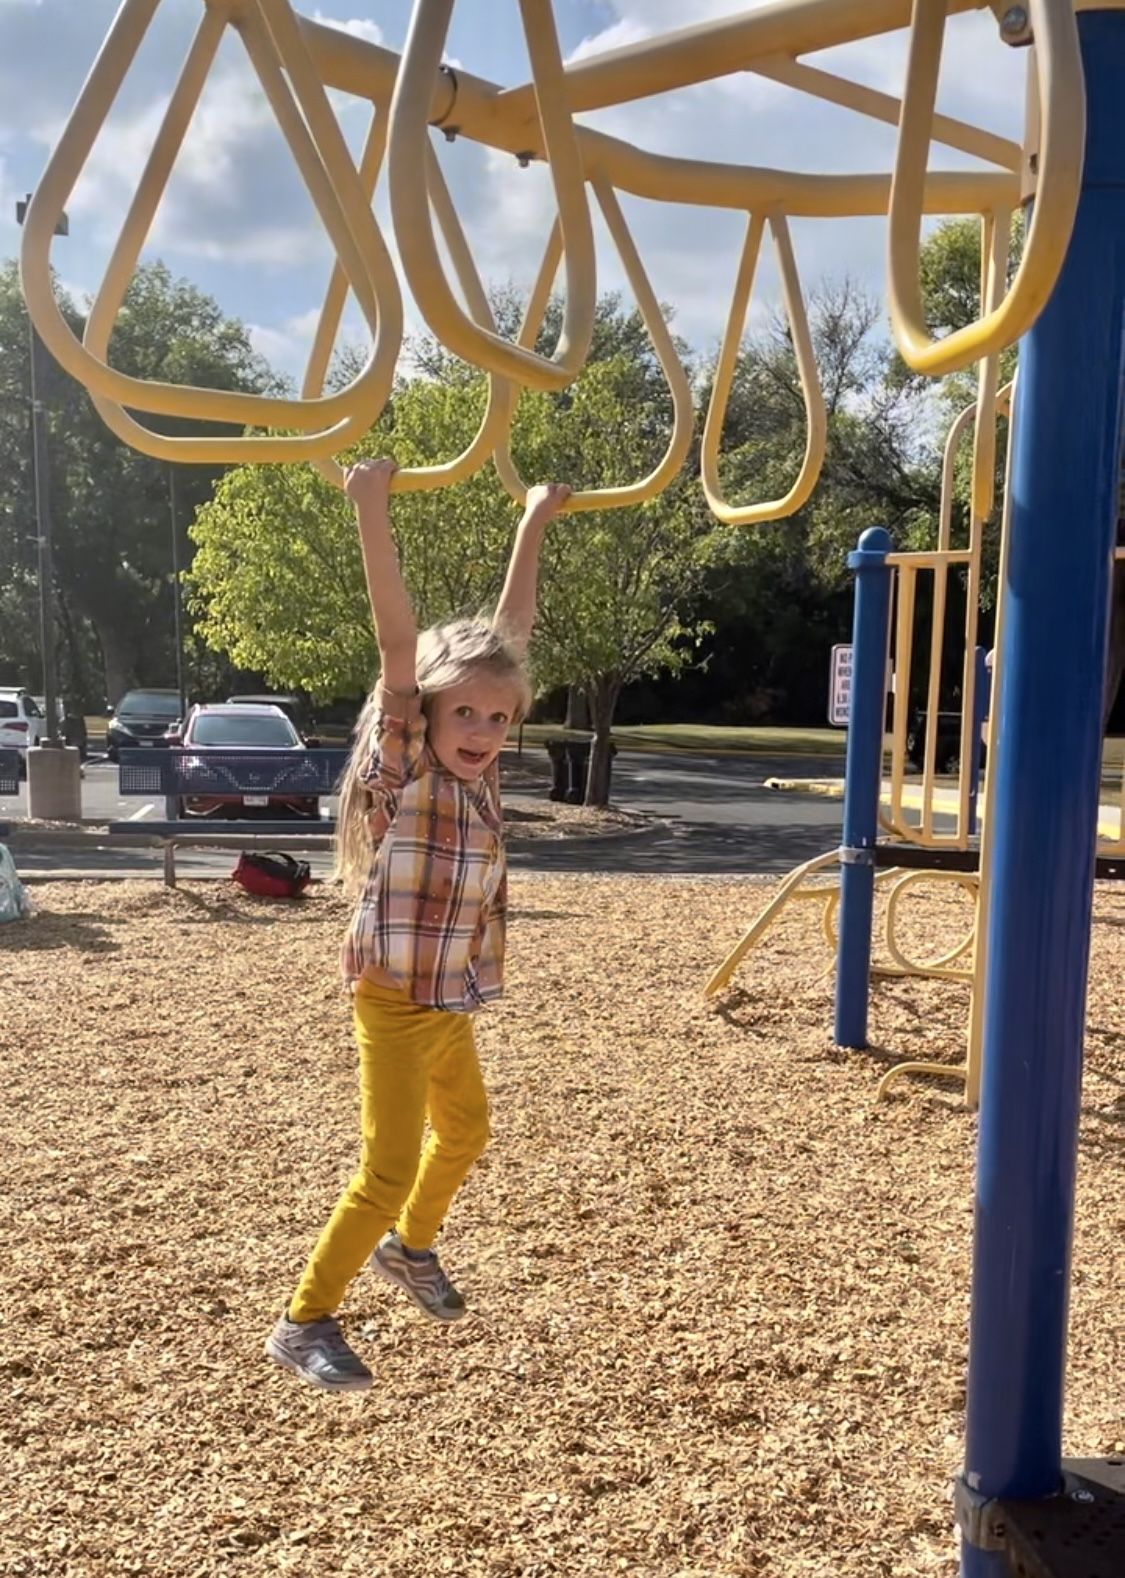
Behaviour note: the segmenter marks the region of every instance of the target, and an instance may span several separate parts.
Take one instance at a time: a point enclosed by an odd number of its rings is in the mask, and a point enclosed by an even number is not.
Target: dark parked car
[[[179,816],[226,819],[248,817],[319,819],[319,796],[302,791],[302,765],[307,779],[309,765],[304,757],[305,743],[288,717],[278,706],[237,703],[192,706],[182,727],[170,731],[165,744],[183,748],[188,766],[193,758],[206,769],[209,755],[225,752],[246,756],[257,752],[293,752],[298,755],[292,769],[270,770],[269,779],[257,794],[233,788],[228,791],[212,782],[202,794],[182,797],[178,809]],[[215,762],[213,776],[223,779],[221,758]]]
[[[108,759],[117,761],[119,749],[126,748],[164,746],[168,729],[181,719],[180,693],[170,689],[139,689],[127,692],[118,703],[108,722],[106,738]]]
[[[227,698],[227,705],[251,706],[255,707],[272,706],[279,708],[289,719],[308,746],[315,747],[319,742],[311,737],[313,732],[313,719],[307,702],[295,695],[276,695],[265,693],[257,695],[238,695]]]
[[[937,715],[936,734],[935,769],[939,774],[957,774],[960,766],[962,714],[957,711],[939,711]],[[927,713],[915,710],[910,719],[906,742],[907,760],[919,771],[923,771]],[[983,770],[986,756],[986,749],[982,741],[978,766]]]

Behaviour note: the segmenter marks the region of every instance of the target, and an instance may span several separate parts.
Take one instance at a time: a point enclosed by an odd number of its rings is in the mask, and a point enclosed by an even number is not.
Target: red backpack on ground
[[[275,898],[295,898],[301,895],[311,880],[311,871],[308,862],[296,860],[284,852],[270,852],[255,854],[243,852],[239,857],[232,879],[253,895]]]

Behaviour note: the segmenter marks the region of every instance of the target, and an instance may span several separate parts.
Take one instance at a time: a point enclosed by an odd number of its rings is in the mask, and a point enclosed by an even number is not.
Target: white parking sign
[[[850,716],[853,665],[853,648],[851,644],[833,645],[831,654],[830,685],[828,717],[831,726],[847,727]]]
[[[830,686],[828,718],[831,725],[845,728],[849,725],[853,674],[853,648],[851,644],[840,644],[833,646],[831,653]],[[887,660],[886,689],[889,695],[894,689],[894,679],[890,659]]]

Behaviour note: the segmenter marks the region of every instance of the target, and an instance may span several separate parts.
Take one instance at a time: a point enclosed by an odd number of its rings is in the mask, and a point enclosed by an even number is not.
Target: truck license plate
[[[269,803],[269,797],[266,795],[245,795],[243,798],[243,805],[249,807],[266,807]]]

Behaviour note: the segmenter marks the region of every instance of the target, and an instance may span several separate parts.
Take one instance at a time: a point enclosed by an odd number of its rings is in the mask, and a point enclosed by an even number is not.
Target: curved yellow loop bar
[[[136,379],[110,368],[104,359],[112,329],[226,23],[220,12],[206,11],[160,128],[80,344],[59,312],[50,281],[49,248],[55,225],[150,22],[158,0],[125,0],[32,202],[25,225],[20,277],[33,321],[57,360],[89,388],[100,414],[115,433],[142,451],[163,459],[223,463],[304,459],[326,455],[356,439],[376,418],[390,390],[401,337],[401,299],[390,258],[370,212],[346,214],[338,193],[358,178],[295,23],[292,29],[309,78],[314,79],[323,104],[295,106],[260,10],[249,9],[239,17],[246,46],[329,232],[346,263],[376,344],[366,367],[350,387],[316,403]],[[323,429],[308,436],[178,438],[151,432],[128,415],[122,405],[163,415],[222,422]],[[289,39],[284,65],[291,81],[309,86]],[[318,128],[320,148],[311,139],[305,120]],[[335,127],[336,146],[326,128]]]
[[[995,505],[997,441],[997,396],[999,381],[999,350],[981,359],[979,369],[971,485],[972,511],[982,522],[990,516]],[[981,295],[982,311],[987,315],[998,308],[1004,296],[1009,251],[1011,216],[1009,210],[1000,210],[982,220],[982,252]]]
[[[955,477],[958,454],[968,428],[975,423],[978,416],[978,401],[973,401],[962,409],[953,420],[948,431],[943,453],[937,549],[941,553],[951,552],[952,509],[955,496]],[[993,421],[1009,414],[1012,391],[1014,386],[1014,380],[998,389],[994,400]]]
[[[333,266],[311,347],[301,390],[302,399],[316,399],[322,395],[345,306],[349,288],[347,275],[338,256]],[[387,118],[376,109],[373,113],[359,163],[359,179],[368,201],[372,200],[385,153]],[[331,457],[312,461],[315,468],[336,486],[343,487],[345,473]]]
[[[894,963],[907,975],[972,981],[972,968],[957,968],[957,962],[971,950],[975,941],[978,882],[977,874],[918,870],[912,870],[899,875],[889,893],[884,921],[885,928],[884,943]],[[899,903],[907,889],[921,882],[936,882],[944,879],[951,882],[965,893],[972,905],[973,919],[966,934],[958,944],[941,955],[925,960],[911,960],[895,940]]]
[[[977,402],[973,401],[959,412],[949,427],[943,451],[937,549],[939,553],[951,552],[952,514],[956,491],[956,465],[962,443],[977,414]]]
[[[641,504],[663,492],[679,471],[691,445],[694,410],[690,383],[614,192],[607,178],[598,172],[590,179],[666,380],[673,402],[672,430],[665,453],[653,471],[635,483],[573,492],[563,508],[568,513],[627,507]],[[547,305],[562,243],[561,226],[556,222],[522,323],[518,341],[523,345],[533,345]],[[495,447],[495,466],[503,486],[516,501],[523,504],[528,488],[515,467],[506,438]]]
[[[429,107],[454,0],[416,0],[390,111],[389,164],[391,210],[405,277],[422,315],[440,341],[464,360],[532,387],[559,390],[574,380],[584,363],[592,334],[596,301],[596,260],[580,152],[566,102],[564,76],[550,0],[520,0],[546,153],[549,160],[566,256],[566,300],[563,329],[552,360],[480,326],[460,307],[444,275],[434,236],[427,194],[426,161]]]
[[[487,405],[476,435],[461,454],[448,462],[422,467],[403,467],[395,473],[391,491],[404,492],[434,489],[459,482],[483,467],[490,459],[495,445],[501,440],[513,411],[512,384],[490,373]],[[436,154],[430,144],[428,162],[430,200],[463,293],[475,319],[486,327],[495,328],[491,305],[473,259]],[[330,281],[304,381],[303,392],[308,397],[321,391],[345,302],[347,281],[338,260]],[[368,200],[373,196],[385,143],[386,120],[376,114],[361,160],[360,175]],[[316,461],[318,471],[337,486],[343,486],[344,473],[336,460]]]
[[[726,525],[756,524],[786,518],[800,509],[816,488],[827,444],[827,415],[789,229],[784,215],[778,213],[767,216],[778,258],[788,319],[790,324],[807,417],[806,449],[799,474],[789,491],[781,499],[743,506],[729,505],[722,496],[719,475],[719,447],[767,217],[750,215],[731,308],[715,373],[701,447],[701,482],[711,512]]]
[[[768,929],[774,919],[791,899],[804,896],[796,892],[803,879],[839,862],[839,849],[833,849],[807,861],[794,869],[787,875],[752,924],[713,972],[705,985],[703,994],[705,998],[714,997],[728,985],[741,961]],[[822,890],[817,889],[818,898]]]
[[[1037,191],[1022,259],[1011,288],[996,307],[976,321],[936,341],[930,337],[924,318],[919,273],[920,227],[942,45],[949,0],[915,0],[889,213],[888,285],[892,323],[897,346],[911,368],[930,375],[954,372],[1011,344],[1031,326],[1052,292],[1067,250],[1077,207],[1085,141],[1085,92],[1073,0],[1027,0],[1034,34],[1042,133]]]

